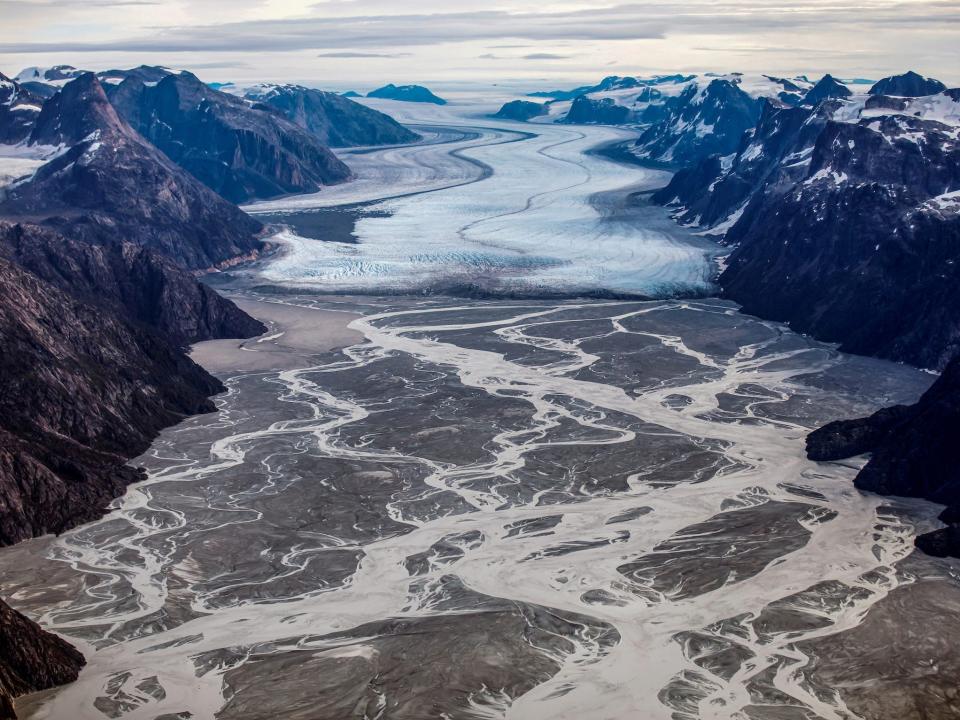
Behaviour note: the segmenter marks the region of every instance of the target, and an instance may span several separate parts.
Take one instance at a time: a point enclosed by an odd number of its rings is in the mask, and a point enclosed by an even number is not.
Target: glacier
[[[710,294],[716,245],[668,222],[662,210],[647,205],[641,194],[667,184],[669,172],[619,162],[597,151],[634,139],[633,130],[601,126],[533,125],[491,119],[484,101],[473,99],[441,107],[383,101],[374,104],[424,135],[424,141],[413,146],[351,149],[339,153],[357,177],[353,182],[311,194],[255,203],[244,208],[267,222],[282,223],[285,214],[317,212],[338,207],[360,208],[354,232],[356,244],[305,238],[286,226],[271,238],[285,250],[259,271],[267,282],[332,292],[388,293],[469,291],[490,295],[603,295],[661,297]]]

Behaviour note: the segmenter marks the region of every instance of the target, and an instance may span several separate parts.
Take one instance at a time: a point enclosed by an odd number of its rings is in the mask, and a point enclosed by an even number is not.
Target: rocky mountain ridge
[[[350,171],[317,136],[290,121],[280,113],[213,89],[189,73],[168,74],[155,84],[131,75],[116,85],[107,85],[111,103],[129,125],[163,152],[174,162],[227,200],[237,203],[295,193],[315,192],[325,185],[343,182],[350,178]]]
[[[280,112],[286,119],[318,137],[322,143],[331,147],[342,147],[392,145],[411,143],[419,140],[420,136],[406,128],[387,115],[335,93],[325,92],[297,85],[285,85],[267,84],[248,89],[244,94],[245,98],[256,103],[255,108],[265,106]]]
[[[188,269],[204,269],[260,251],[260,224],[193,178],[132,129],[118,115],[95,76],[87,73],[71,81],[43,106],[28,142],[34,145],[60,146],[62,151],[28,177],[0,190],[0,217],[46,224],[62,233],[91,244],[126,242],[153,249]]]

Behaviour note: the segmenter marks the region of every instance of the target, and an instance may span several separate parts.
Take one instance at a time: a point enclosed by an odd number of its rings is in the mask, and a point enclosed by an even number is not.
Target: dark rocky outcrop
[[[830,74],[826,74],[819,82],[804,95],[801,104],[811,106],[815,106],[828,99],[841,99],[849,97],[853,94],[845,85],[834,78]]]
[[[680,95],[670,98],[656,109],[656,122],[645,130],[637,142],[637,152],[649,159],[677,166],[689,165],[713,154],[728,155],[736,150],[745,131],[755,126],[761,111],[760,103],[742,90],[734,80],[714,79],[704,88],[691,83]]]
[[[129,243],[108,243],[93,245],[68,238],[48,228],[29,225],[5,223],[0,219],[0,254],[38,277],[90,305],[96,305],[158,330],[177,346],[204,340],[225,337],[246,337],[259,334],[266,329],[190,273],[154,251]]]
[[[13,697],[50,688],[76,680],[85,660],[77,650],[60,638],[44,631],[37,624],[0,601],[0,718],[7,720],[16,717],[13,705]]]
[[[129,324],[118,316],[76,300],[7,261],[0,261],[0,333],[5,345],[2,361],[0,404],[0,446],[0,544],[8,544],[50,532],[58,533],[103,514],[108,503],[142,475],[125,464],[126,459],[144,451],[155,433],[187,415],[214,409],[207,397],[223,387],[156,332]]]
[[[631,112],[628,107],[617,104],[612,98],[592,99],[585,95],[581,95],[574,100],[567,114],[561,122],[573,124],[606,124],[613,125],[627,123],[631,118]]]
[[[43,100],[26,89],[18,83],[0,73],[0,144],[14,144],[22,141],[29,137],[34,123],[38,117]]]
[[[520,100],[516,100],[505,103],[493,117],[504,119],[525,122],[533,118],[542,116],[548,114],[548,108],[547,104]]]
[[[37,170],[32,179],[0,194],[0,217],[44,223],[74,239],[93,245],[109,242],[130,243],[154,250],[191,269],[203,269],[256,253],[263,247],[256,235],[262,229],[259,223],[221,198],[175,164],[128,126],[117,114],[94,75],[85,74],[67,84],[62,91],[45,103],[30,137],[30,143],[69,146],[66,151]]]
[[[960,93],[949,92],[917,100],[872,96],[860,116],[857,104],[831,99],[813,108],[794,108],[767,103],[757,124],[729,158],[709,158],[678,174],[667,188],[653,196],[661,203],[674,205],[679,219],[714,229],[733,250],[720,281],[725,293],[753,314],[788,322],[795,329],[841,345],[842,350],[885,357],[939,370],[960,350],[960,195],[960,148],[955,127],[942,120],[960,112]]]
[[[428,88],[417,85],[413,85],[397,86],[393,84],[389,84],[366,94],[368,98],[375,98],[395,100],[407,102],[429,103],[440,105],[445,105],[447,101],[433,94]]]
[[[960,557],[960,474],[957,470],[956,454],[960,441],[960,357],[950,363],[939,378],[915,405],[884,409],[865,419],[835,421],[809,434],[806,451],[811,459],[823,461],[837,460],[869,452],[873,455],[854,481],[858,488],[887,495],[918,497],[948,505],[941,518],[948,526],[917,538],[917,546],[931,555]]]
[[[245,94],[246,98],[280,112],[287,120],[317,136],[323,144],[334,147],[369,146],[403,144],[417,141],[420,137],[387,115],[337,94],[294,85],[268,85],[252,89]]]
[[[287,120],[281,113],[211,88],[189,73],[168,74],[157,83],[146,82],[134,74],[117,85],[108,86],[111,102],[126,122],[176,163],[204,184],[231,202],[244,202],[257,198],[268,198],[286,194],[318,191],[323,186],[348,180],[351,172],[314,134]]]
[[[872,86],[867,93],[871,95],[881,95],[897,97],[918,97],[937,94],[947,90],[946,85],[936,79],[924,77],[913,71],[909,71],[905,74],[884,78]]]

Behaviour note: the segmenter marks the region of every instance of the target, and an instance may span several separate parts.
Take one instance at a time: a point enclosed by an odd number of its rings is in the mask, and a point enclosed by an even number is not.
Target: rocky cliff
[[[85,663],[83,656],[65,641],[44,631],[35,623],[0,601],[0,720],[9,720],[16,717],[12,701],[16,696],[49,688],[75,680]]]
[[[280,113],[213,89],[189,73],[168,74],[157,83],[146,82],[140,77],[131,75],[117,85],[109,86],[110,100],[127,123],[185,170],[226,199],[236,203],[294,193],[315,192],[323,186],[348,180],[351,172],[316,135],[291,122]]]
[[[387,115],[342,96],[296,85],[261,85],[247,91],[244,97],[258,104],[253,107],[265,106],[281,113],[286,119],[316,136],[322,143],[331,147],[373,146],[412,143],[421,138]]]
[[[881,95],[897,97],[920,97],[940,93],[947,90],[947,86],[938,80],[931,78],[924,77],[912,71],[903,74],[882,79],[871,87],[867,94],[874,95]]]

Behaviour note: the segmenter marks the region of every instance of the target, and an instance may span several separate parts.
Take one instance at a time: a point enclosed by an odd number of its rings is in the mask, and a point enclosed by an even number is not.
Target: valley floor
[[[628,196],[659,179],[643,168],[617,165],[583,150],[623,138],[604,128],[523,128],[449,117],[416,118],[439,129],[432,141],[410,148],[373,151],[395,157],[390,171],[358,165],[358,185],[253,208],[303,227],[353,232],[361,244],[327,243],[284,230],[287,253],[222,282],[243,307],[270,326],[261,338],[201,344],[193,356],[226,382],[216,412],[172,427],[138,460],[149,472],[100,522],[0,552],[0,580],[12,604],[77,644],[90,660],[78,683],[17,701],[23,717],[68,720],[204,718],[491,718],[587,720],[745,718],[750,720],[956,718],[960,584],[956,563],[916,557],[911,540],[933,524],[938,509],[927,503],[865,495],[852,488],[856,465],[807,461],[805,433],[826,421],[917,399],[933,378],[906,366],[845,354],[709,296],[713,248]],[[471,300],[413,292],[461,285],[465,276],[481,291],[528,297]],[[659,300],[531,298],[542,285],[550,295],[583,291],[666,296]],[[347,223],[301,216],[322,211],[323,198],[351,208]],[[403,197],[362,206],[408,181]]]

